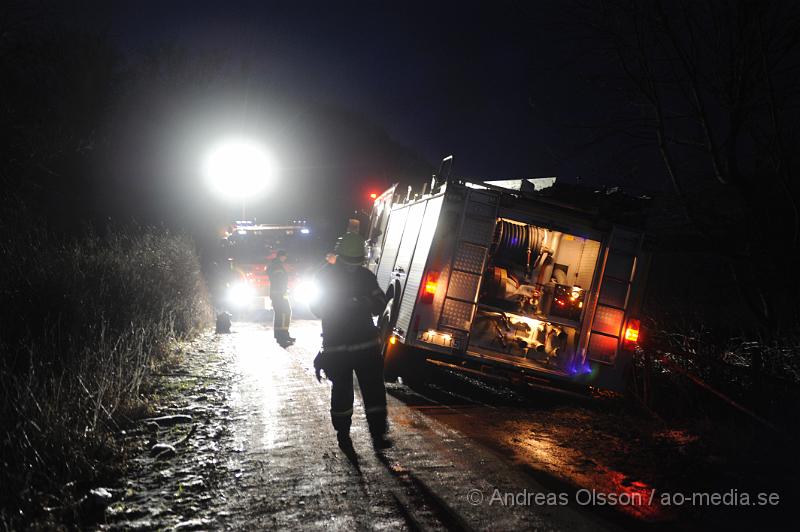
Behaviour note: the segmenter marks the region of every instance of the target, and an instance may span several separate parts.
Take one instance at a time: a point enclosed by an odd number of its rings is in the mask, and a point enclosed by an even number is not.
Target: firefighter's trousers
[[[358,351],[346,351],[330,353],[331,358],[329,366],[325,368],[328,379],[332,382],[331,403],[331,418],[334,429],[340,434],[348,434],[351,426],[354,398],[353,373],[357,376],[361,395],[370,432],[373,437],[381,436],[387,432],[387,420],[386,397],[383,376],[383,362],[377,346]]]
[[[288,297],[287,295],[271,297],[274,315],[274,337],[278,342],[282,342],[286,340],[290,337],[289,332],[289,327],[291,319],[291,308]]]

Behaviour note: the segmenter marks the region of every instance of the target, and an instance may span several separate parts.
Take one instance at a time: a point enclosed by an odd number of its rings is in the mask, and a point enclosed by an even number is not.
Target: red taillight
[[[370,196],[370,198],[374,200],[378,198],[376,197],[379,196],[375,193],[371,193]]]
[[[640,331],[640,320],[631,318],[629,320],[623,336],[623,348],[627,350],[633,350],[638,343]]]
[[[438,271],[429,271],[426,277],[425,282],[422,293],[421,300],[422,303],[432,303],[434,296],[437,290],[438,285],[439,273]]]
[[[389,344],[394,345],[396,344],[397,340],[397,339],[393,334],[389,339]]]

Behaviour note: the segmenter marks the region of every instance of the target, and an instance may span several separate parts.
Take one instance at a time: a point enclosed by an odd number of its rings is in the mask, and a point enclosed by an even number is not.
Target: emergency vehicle
[[[226,287],[222,305],[237,314],[261,311],[271,309],[271,302],[269,298],[270,281],[267,273],[270,262],[275,259],[277,251],[281,249],[286,250],[289,256],[285,266],[289,274],[289,283],[290,293],[303,296],[305,287],[304,280],[305,271],[313,265],[313,260],[318,254],[314,252],[316,242],[311,233],[311,229],[303,219],[286,224],[258,224],[252,221],[236,221],[226,229],[220,243],[221,258],[227,272],[225,283]]]
[[[489,378],[546,385],[571,382],[622,391],[641,329],[638,314],[642,302],[649,260],[643,232],[638,227],[641,200],[622,196],[615,190],[596,191],[587,187],[558,185],[555,178],[485,182],[450,178],[432,184],[421,195],[399,194],[396,185],[375,198],[370,221],[367,264],[387,294],[387,308],[377,322],[383,333],[386,378],[418,374],[431,364]]]

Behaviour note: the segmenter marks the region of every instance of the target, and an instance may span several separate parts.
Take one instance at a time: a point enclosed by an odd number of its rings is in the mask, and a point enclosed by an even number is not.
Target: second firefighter
[[[287,255],[285,251],[279,250],[276,255],[275,259],[271,262],[268,270],[268,274],[270,282],[270,297],[272,304],[274,315],[274,336],[277,342],[283,347],[287,347],[294,343],[295,339],[290,336],[289,331],[289,327],[291,319],[291,308],[288,296],[288,286],[289,276],[285,264]]]

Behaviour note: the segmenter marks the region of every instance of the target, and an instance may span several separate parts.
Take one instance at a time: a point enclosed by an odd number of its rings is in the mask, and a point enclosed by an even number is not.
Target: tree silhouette
[[[655,148],[672,187],[705,245],[728,258],[745,300],[766,333],[773,333],[782,325],[796,323],[798,286],[791,272],[796,270],[800,231],[797,185],[792,180],[798,169],[798,155],[793,148],[798,142],[797,118],[800,92],[796,74],[800,66],[800,10],[795,3],[618,1],[614,0],[583,7],[583,15],[594,36],[623,75],[619,91],[628,105],[620,107],[615,119],[596,127],[605,135],[623,134],[627,142],[643,142]]]

